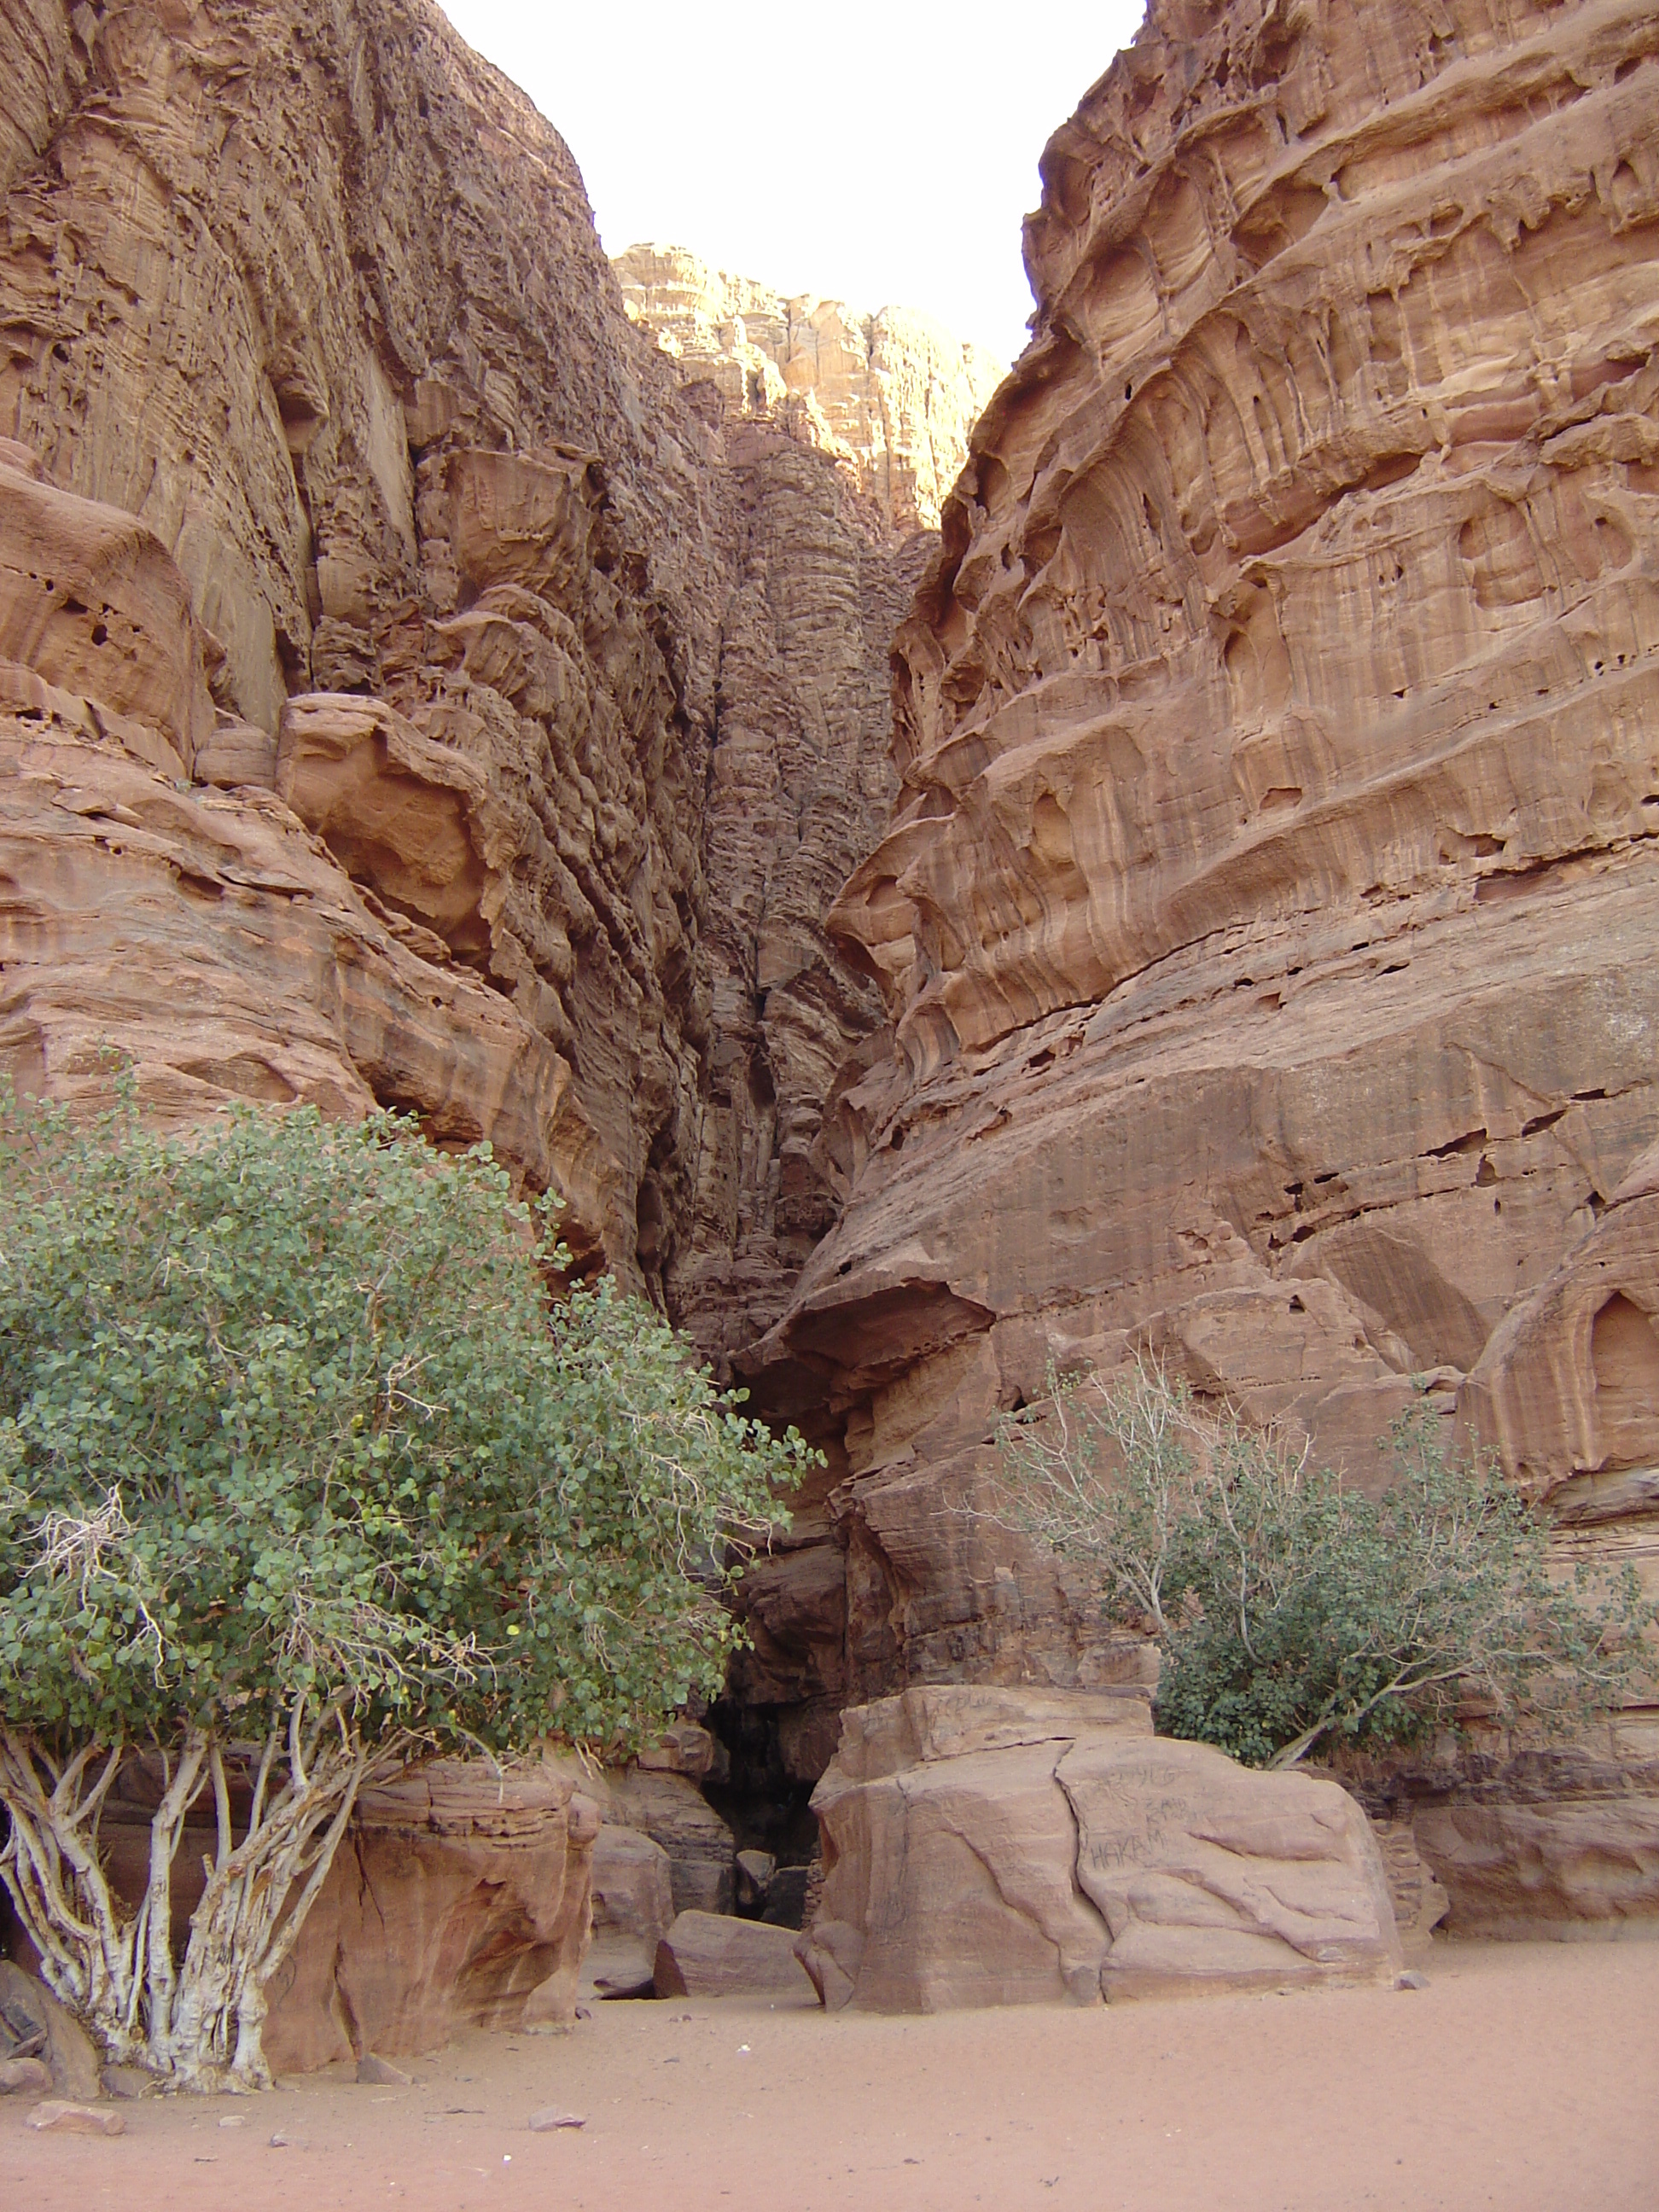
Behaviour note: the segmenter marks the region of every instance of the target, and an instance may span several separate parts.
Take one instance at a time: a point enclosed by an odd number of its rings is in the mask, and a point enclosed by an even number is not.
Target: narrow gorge
[[[730,1905],[697,1780],[795,1844],[848,1706],[921,1684],[1132,1691],[1147,1652],[981,1514],[998,1416],[1040,1396],[1049,1368],[1154,1353],[1205,1402],[1286,1426],[1363,1486],[1390,1419],[1422,1397],[1557,1516],[1563,1555],[1632,1561],[1659,1589],[1659,19],[1636,0],[1165,0],[1048,143],[1024,246],[1037,312],[1011,372],[919,314],[776,294],[662,243],[605,257],[574,161],[554,128],[424,0],[18,0],[0,34],[0,1063],[23,1091],[89,1103],[125,1054],[149,1115],[186,1127],[235,1100],[409,1110],[445,1146],[488,1140],[526,1191],[556,1191],[576,1262],[647,1293],[771,1419],[798,1423],[825,1455],[785,1537],[750,1571],[728,1711],[619,1787],[623,1826],[673,1839],[675,1904]],[[1644,1707],[1576,1749],[1376,1775],[1368,1809],[1409,1823],[1465,1928],[1516,1933],[1659,1917],[1659,1717]]]

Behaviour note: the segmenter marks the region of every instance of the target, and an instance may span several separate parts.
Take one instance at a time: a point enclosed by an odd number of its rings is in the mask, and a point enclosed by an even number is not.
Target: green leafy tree
[[[483,1151],[445,1158],[396,1117],[331,1127],[311,1111],[234,1114],[185,1139],[147,1130],[125,1087],[117,1109],[91,1124],[0,1090],[0,1800],[10,1819],[0,1870],[52,1988],[98,2031],[110,2051],[186,2086],[262,2086],[266,1985],[292,1950],[365,1781],[444,1745],[507,1756],[551,1735],[601,1751],[626,1747],[720,1676],[736,1632],[726,1592],[809,1455],[735,1412],[657,1315],[608,1283],[550,1299],[557,1248]],[[142,1753],[161,1774],[143,1899],[124,1901],[109,1881],[100,1826],[122,1771]],[[210,1802],[217,1841],[186,1936],[172,1926],[168,1877],[189,1812]]]
[[[1632,1571],[1562,1574],[1553,1561],[1550,1523],[1486,1461],[1449,1457],[1433,1412],[1422,1406],[1396,1422],[1382,1448],[1392,1455],[1391,1484],[1376,1501],[1235,1419],[1202,1416],[1185,1389],[1144,1360],[1109,1382],[1049,1373],[1046,1399],[1002,1422],[995,1518],[1051,1548],[1075,1572],[1109,1619],[1144,1628],[1161,1649],[1156,1719],[1163,1733],[1212,1743],[1251,1765],[1288,1765],[1332,1738],[1376,1746],[1453,1727],[1472,1698],[1507,1724],[1559,1730],[1583,1724],[1619,1703],[1649,1672],[1645,1634],[1654,1618]]]

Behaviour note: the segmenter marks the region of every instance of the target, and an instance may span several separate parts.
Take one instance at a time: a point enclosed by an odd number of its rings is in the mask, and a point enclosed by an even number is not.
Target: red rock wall
[[[242,957],[234,934],[190,909],[176,852],[151,851],[137,934],[157,943],[148,975],[112,936],[96,999],[65,1012],[52,900],[27,854],[8,921],[5,1047],[10,1062],[62,1091],[99,1035],[134,1053],[147,1096],[181,1116],[233,1097],[374,1097],[418,1110],[446,1140],[491,1136],[519,1170],[571,1197],[573,1237],[634,1280],[658,1279],[661,1230],[689,1214],[708,1005],[697,971],[702,809],[726,576],[719,436],[681,402],[672,373],[628,323],[568,149],[521,95],[469,52],[424,0],[358,1],[322,15],[289,1],[69,7],[33,0],[0,23],[5,228],[0,234],[0,429],[33,451],[58,490],[137,516],[188,586],[211,692],[190,695],[212,738],[181,760],[213,783],[283,788],[388,938],[434,969],[434,1004],[482,986],[494,1009],[459,1049],[488,1064],[457,1081],[445,1058],[343,1034],[331,1009],[365,969],[383,983],[381,950],[261,979],[270,1005],[246,1022],[219,984]],[[392,765],[365,738],[332,786],[317,766],[318,714],[296,730],[288,699],[313,693],[374,696],[394,708],[407,742]],[[57,685],[137,725],[161,712],[108,622]],[[221,977],[202,992],[172,963],[173,941],[206,931]],[[325,1078],[288,1049],[319,1018],[336,1031],[336,1064]],[[209,996],[235,1036],[207,1050],[184,1009]],[[46,569],[47,611],[64,644],[72,592]],[[40,654],[8,633],[6,654],[39,674]],[[526,1060],[541,1065],[532,1106],[519,1080]]]
[[[1601,1546],[1652,1556],[1659,1205],[1640,1158],[1659,1133],[1659,21],[1640,4],[1167,4],[1049,144],[1026,255],[1042,306],[1033,344],[980,422],[932,571],[897,641],[899,802],[884,842],[852,876],[830,926],[884,989],[896,1044],[836,1103],[827,1127],[852,1194],[757,1361],[781,1404],[830,1391],[842,1480],[827,1504],[835,1542],[777,1569],[810,1595],[770,1613],[756,1688],[807,1714],[916,1676],[1093,1676],[1117,1663],[1077,1609],[962,1516],[994,1412],[1037,1392],[1048,1357],[1109,1364],[1147,1343],[1202,1390],[1303,1425],[1361,1481],[1381,1477],[1373,1440],[1418,1389],[1475,1423],[1516,1474],[1603,1522]]]
[[[702,941],[709,980],[711,1027],[694,1220],[669,1283],[674,1313],[714,1357],[725,1358],[763,1334],[781,1316],[799,1270],[833,1223],[846,1182],[820,1141],[824,1105],[852,1053],[868,1056],[886,1018],[880,993],[828,935],[824,920],[845,878],[881,836],[897,787],[890,757],[890,642],[938,538],[931,532],[897,538],[830,457],[774,417],[728,422],[724,433],[733,504],[731,595],[726,608],[705,832],[708,892]]]
[[[183,1121],[236,1097],[411,1109],[442,1142],[488,1139],[529,1182],[562,1192],[572,1245],[661,1297],[718,1359],[773,1324],[842,1186],[817,1139],[836,1071],[884,1018],[880,994],[824,935],[823,914],[890,811],[888,647],[931,542],[903,532],[815,441],[799,398],[732,424],[629,320],[563,142],[422,0],[356,0],[321,17],[291,0],[142,0],[124,7],[31,0],[1,21],[0,438],[17,441],[0,479],[0,808],[15,894],[0,924],[0,1058],[28,1085],[71,1095],[100,1083],[103,1044],[131,1054],[151,1108]],[[939,333],[908,343],[902,315],[884,338],[883,374],[914,401]],[[949,466],[956,418],[927,423],[931,466]]]

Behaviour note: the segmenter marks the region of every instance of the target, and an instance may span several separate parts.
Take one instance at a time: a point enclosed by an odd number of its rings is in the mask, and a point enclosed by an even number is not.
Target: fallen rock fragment
[[[413,2086],[414,2076],[374,2053],[364,2053],[358,2060],[356,2076],[358,2084],[392,2087]]]
[[[656,1842],[668,1859],[672,1905],[676,1911],[698,1910],[718,1915],[729,1911],[732,1902],[735,1839],[729,1826],[703,1796],[696,1782],[684,1773],[634,1768],[611,1778],[611,1796],[622,1821]]]
[[[562,2111],[556,2107],[550,2106],[538,2110],[530,2116],[527,2124],[529,2131],[541,2133],[583,2129],[586,2124],[586,2117]]]
[[[654,1984],[659,1996],[718,1996],[738,1995],[803,1996],[806,1994],[806,1974],[795,1953],[792,1930],[695,1910],[680,1913],[658,1948]]]
[[[104,2095],[119,2100],[132,2101],[153,2095],[158,2087],[156,2077],[143,2067],[112,2064],[102,2069],[100,2079]]]
[[[43,2092],[51,2087],[51,2073],[46,2064],[38,2057],[0,2060],[0,2095]]]
[[[51,2086],[59,2098],[76,2104],[94,2101],[100,2093],[99,2055],[83,2027],[44,1984],[14,1960],[0,1960],[0,2023],[3,2023],[12,2057],[40,2057],[50,2069]]]
[[[117,2110],[54,2100],[41,2103],[28,2114],[25,2124],[35,2130],[81,2133],[112,2137],[124,2135],[127,2124],[125,2114]]]
[[[606,2000],[652,1995],[656,1950],[675,1917],[670,1856],[660,1844],[642,1831],[606,1821],[594,1841],[592,1863],[592,1942],[581,1965],[582,1993]]]
[[[654,1994],[656,1945],[648,1946],[636,1937],[611,1934],[596,1936],[584,1963],[584,1986],[602,2001],[647,1997]]]
[[[753,1849],[738,1851],[735,1861],[736,1880],[736,1901],[740,1910],[758,1911],[768,1902],[777,1865],[775,1855]]]

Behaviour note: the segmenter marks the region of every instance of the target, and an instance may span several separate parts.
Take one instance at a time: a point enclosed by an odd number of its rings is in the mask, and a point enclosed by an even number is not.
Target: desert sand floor
[[[558,2039],[469,2037],[415,2070],[415,2087],[386,2091],[322,2075],[261,2099],[154,2100],[131,2107],[122,2139],[68,2138],[27,2130],[21,2101],[0,2102],[0,2203],[9,2212],[325,2212],[375,2205],[451,2212],[519,2208],[597,2212],[955,2212],[976,2204],[1001,2212],[1659,2212],[1659,1943],[1436,1947],[1429,1988],[1148,2003],[1093,2011],[1013,2009],[894,2020],[727,2001],[611,2004]],[[531,2135],[527,2115],[549,2104],[586,2115],[583,2130]]]

